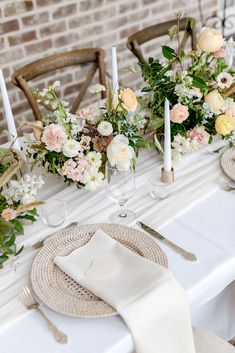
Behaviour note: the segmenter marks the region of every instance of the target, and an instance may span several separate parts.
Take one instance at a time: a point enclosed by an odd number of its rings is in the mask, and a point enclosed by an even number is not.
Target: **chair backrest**
[[[146,28],[135,33],[128,38],[127,46],[139,60],[139,62],[144,62],[146,61],[140,47],[140,45],[155,38],[157,38],[168,34],[169,29],[173,26],[178,24],[177,20],[172,20],[166,22],[157,24]],[[196,50],[196,40],[194,27],[195,26],[191,27],[190,23],[195,22],[195,20],[190,18],[182,18],[180,21],[180,31],[185,31],[181,44],[182,48],[184,47],[189,37],[191,38],[191,44],[192,50]]]
[[[76,112],[97,70],[99,73],[99,83],[106,86],[105,76],[104,57],[105,53],[103,49],[99,48],[88,48],[86,49],[82,49],[55,54],[35,61],[15,71],[12,76],[12,82],[21,89],[24,93],[33,111],[36,120],[41,120],[41,114],[36,99],[32,90],[28,85],[28,81],[32,80],[40,76],[56,70],[75,65],[92,64],[83,83],[79,83],[78,88],[79,93],[72,105],[71,113],[75,113]],[[102,92],[102,98],[105,98],[105,92]]]

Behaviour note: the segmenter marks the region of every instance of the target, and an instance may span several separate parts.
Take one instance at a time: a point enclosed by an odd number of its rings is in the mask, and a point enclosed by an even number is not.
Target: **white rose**
[[[131,162],[134,156],[134,150],[130,145],[129,147],[129,142],[128,138],[123,135],[117,135],[111,142],[108,146],[107,149],[107,156],[111,166],[115,166],[120,170],[127,170],[130,168]]]
[[[224,106],[224,100],[220,93],[216,90],[213,90],[205,96],[205,101],[209,106],[211,111],[216,114],[220,114],[220,113]]]
[[[112,124],[109,122],[105,121],[101,121],[98,126],[97,129],[99,133],[103,136],[108,136],[112,134],[113,130]]]
[[[101,166],[102,162],[101,157],[102,159],[102,157],[101,153],[93,151],[94,152],[89,152],[87,155],[87,157],[89,161],[91,166],[94,167],[99,168]]]
[[[73,139],[70,139],[65,142],[62,148],[63,154],[67,157],[72,158],[78,155],[79,151],[81,151],[81,146],[79,142]]]
[[[201,50],[207,52],[215,52],[219,50],[224,44],[224,39],[220,33],[216,30],[212,28],[206,28],[203,28],[198,38],[198,45]]]

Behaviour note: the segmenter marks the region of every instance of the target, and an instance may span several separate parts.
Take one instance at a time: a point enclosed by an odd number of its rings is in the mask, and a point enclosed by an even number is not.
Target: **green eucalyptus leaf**
[[[156,131],[157,130],[164,125],[164,119],[162,118],[154,118],[156,119],[152,119],[148,125],[148,128],[153,131]]]
[[[13,228],[13,227],[10,222],[5,221],[4,219],[0,217],[0,235],[6,235],[10,233]]]
[[[168,46],[162,46],[162,53],[165,58],[169,60],[173,59],[176,55],[175,51],[173,50],[175,49],[173,49]]]
[[[192,85],[195,87],[200,89],[204,91],[205,90],[208,88],[207,84],[205,82],[202,78],[197,77],[193,75],[191,75],[191,76],[193,80]]]
[[[177,32],[177,25],[173,25],[172,28],[171,26],[168,32],[168,34],[171,40],[172,40],[175,35]]]
[[[163,148],[162,147],[157,137],[156,132],[154,135],[154,144],[158,152],[162,155],[164,154]]]
[[[11,220],[10,222],[13,226],[15,231],[18,233],[22,234],[24,233],[24,229],[23,226],[18,220],[14,219],[15,220]]]

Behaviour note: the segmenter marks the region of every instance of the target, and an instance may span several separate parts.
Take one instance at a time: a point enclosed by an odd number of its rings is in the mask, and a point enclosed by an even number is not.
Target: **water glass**
[[[66,202],[62,200],[58,199],[51,199],[46,202],[46,203],[41,209],[41,217],[45,224],[51,227],[57,227],[63,224],[65,220],[67,215],[67,211]]]

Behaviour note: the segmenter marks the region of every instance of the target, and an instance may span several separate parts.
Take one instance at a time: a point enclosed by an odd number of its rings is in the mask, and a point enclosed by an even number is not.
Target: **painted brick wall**
[[[18,88],[13,86],[11,82],[11,76],[15,69],[20,67],[37,59],[51,54],[69,50],[93,46],[102,47],[106,50],[106,70],[110,75],[111,69],[110,61],[111,47],[113,43],[117,43],[119,72],[121,83],[135,89],[140,88],[142,83],[140,77],[134,77],[124,69],[137,61],[126,47],[127,37],[134,32],[147,26],[174,18],[177,11],[184,11],[189,16],[199,17],[197,0],[192,1],[186,0],[64,0],[31,0],[27,1],[15,0],[0,0],[0,67],[3,71],[6,81],[14,116],[17,121],[25,119],[34,119],[24,96]],[[71,100],[77,88],[76,84],[81,81],[84,76],[84,70],[73,68],[58,74],[63,86],[62,94]],[[205,18],[217,10],[217,0],[203,0],[203,8]],[[149,54],[156,55],[160,49],[161,40],[149,45],[145,49]],[[48,76],[34,83],[34,85],[43,87],[53,80],[55,76]],[[0,100],[0,134],[5,125],[2,108],[1,97]],[[92,98],[88,95],[84,104],[89,103]]]

